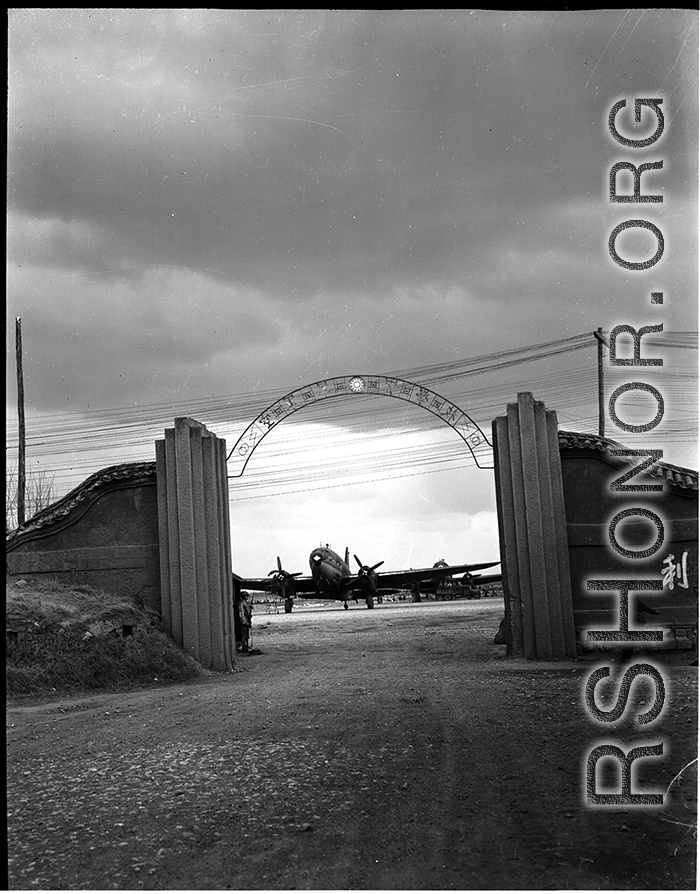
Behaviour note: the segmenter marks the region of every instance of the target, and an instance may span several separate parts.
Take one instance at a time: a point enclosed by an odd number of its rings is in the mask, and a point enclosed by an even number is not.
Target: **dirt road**
[[[70,700],[8,710],[9,849],[10,889],[448,889],[695,888],[697,668],[655,660],[667,683],[667,708],[648,732],[626,717],[602,730],[592,722],[583,702],[583,683],[592,668],[582,662],[540,663],[506,661],[493,640],[501,612],[496,600],[465,602],[379,605],[373,612],[359,606],[255,616],[252,645],[263,653],[240,659],[236,673],[211,676],[193,684]],[[583,804],[583,759],[593,745],[612,739],[629,747],[663,740],[663,757],[638,761],[640,790],[668,792],[662,808],[590,809]],[[631,703],[648,706],[650,690],[632,690]]]

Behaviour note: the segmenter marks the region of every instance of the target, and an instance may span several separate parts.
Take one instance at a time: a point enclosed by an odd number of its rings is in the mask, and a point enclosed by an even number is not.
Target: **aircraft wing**
[[[267,592],[275,588],[274,580],[270,576],[261,578],[243,578],[233,572],[233,578],[239,585],[241,590],[249,590]],[[312,594],[316,595],[316,585],[312,577],[308,576],[300,576],[294,578],[294,595],[301,596]]]
[[[294,591],[294,598],[300,597],[305,598],[312,597],[317,600],[324,600],[335,601],[340,597],[317,592],[316,581],[310,576],[298,576],[293,579]],[[269,593],[271,591],[276,592],[276,585],[272,577],[254,578],[245,578],[233,573],[233,578],[238,584],[241,590],[257,591]],[[350,577],[343,580],[348,586],[358,579]]]
[[[419,569],[412,569],[401,571],[377,572],[379,585],[382,590],[386,587],[395,587],[401,589],[407,588],[416,581],[427,583],[452,575],[475,571],[500,564],[500,560],[492,562],[435,567]]]

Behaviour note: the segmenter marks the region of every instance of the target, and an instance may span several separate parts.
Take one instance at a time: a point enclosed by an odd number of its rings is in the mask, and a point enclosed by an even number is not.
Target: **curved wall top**
[[[423,386],[394,377],[381,375],[361,375],[357,374],[322,380],[302,387],[289,393],[268,407],[245,430],[229,453],[227,460],[233,459],[233,468],[228,477],[236,478],[241,476],[253,451],[268,432],[289,415],[306,406],[322,400],[349,395],[367,394],[393,397],[416,404],[432,413],[454,429],[469,447],[478,468],[493,468],[480,465],[474,450],[482,444],[491,445],[486,436],[476,423],[458,407],[445,398]]]

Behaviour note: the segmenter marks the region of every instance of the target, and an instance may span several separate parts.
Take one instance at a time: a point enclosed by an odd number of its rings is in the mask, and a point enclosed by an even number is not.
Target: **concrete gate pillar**
[[[566,521],[556,412],[547,410],[542,402],[535,401],[531,392],[519,393],[517,403],[507,405],[507,415],[493,419],[494,466],[504,594],[508,633],[508,656],[541,659],[576,657],[576,642],[569,565]]]
[[[231,670],[235,662],[235,642],[233,616],[233,591],[225,443],[193,418],[177,417],[173,429],[166,429],[164,439],[156,441],[156,457],[162,612],[166,628],[171,637],[204,666],[216,670]]]

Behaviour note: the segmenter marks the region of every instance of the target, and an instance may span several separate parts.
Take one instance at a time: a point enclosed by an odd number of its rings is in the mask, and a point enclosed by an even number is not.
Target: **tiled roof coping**
[[[131,462],[108,467],[93,474],[63,497],[28,520],[7,536],[6,541],[7,548],[11,548],[24,535],[34,532],[67,516],[79,505],[92,495],[97,489],[112,482],[127,482],[132,479],[136,483],[157,473],[155,460],[148,462]]]
[[[625,450],[627,446],[608,438],[592,434],[559,430],[558,434],[560,450],[573,449],[586,449],[605,453],[609,453],[612,449]],[[683,488],[698,491],[698,472],[690,469],[661,461],[658,461],[645,470],[650,476],[663,479],[673,485]],[[632,465],[636,462],[635,458],[615,457],[615,461]]]

